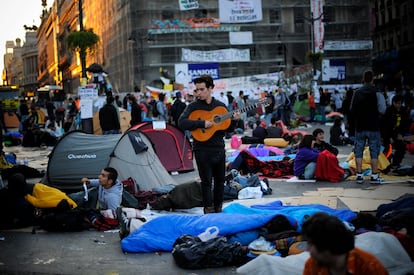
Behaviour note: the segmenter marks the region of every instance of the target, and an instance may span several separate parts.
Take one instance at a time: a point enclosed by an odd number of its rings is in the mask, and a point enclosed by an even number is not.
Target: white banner
[[[200,62],[204,63],[209,62],[250,62],[250,53],[249,49],[227,49],[208,51],[201,51],[193,50],[182,48],[182,62]]]
[[[310,0],[312,18],[311,19],[311,24],[313,24],[313,41],[314,51],[315,53],[320,52],[324,53],[323,52],[324,48],[324,33],[323,12],[323,4],[324,0]]]
[[[179,2],[180,10],[185,10],[198,9],[199,7],[199,5],[198,0],[178,0]]]
[[[175,82],[178,83],[182,84],[185,86],[183,87],[188,87],[188,85],[186,85],[192,81],[191,76],[188,71],[188,64],[184,63],[178,63],[180,64],[175,64]]]
[[[249,32],[229,32],[229,40],[231,45],[248,45],[253,44],[253,39],[252,32],[248,31]]]
[[[361,40],[357,41],[325,41],[324,44],[324,50],[369,50],[373,48],[373,44],[372,40]]]
[[[221,23],[235,23],[254,22],[261,21],[263,17],[262,14],[262,7],[261,0],[219,0],[219,17]]]

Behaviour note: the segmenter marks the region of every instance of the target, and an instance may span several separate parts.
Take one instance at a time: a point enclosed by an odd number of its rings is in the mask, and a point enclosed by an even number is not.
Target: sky
[[[7,0],[2,2],[2,6],[0,9],[0,75],[3,71],[4,65],[4,56],[6,49],[5,45],[8,40],[15,41],[17,37],[22,40],[22,46],[25,41],[25,32],[24,25],[31,26],[33,25],[40,26],[40,17],[43,9],[41,0]],[[53,0],[47,0],[47,10],[51,7]]]

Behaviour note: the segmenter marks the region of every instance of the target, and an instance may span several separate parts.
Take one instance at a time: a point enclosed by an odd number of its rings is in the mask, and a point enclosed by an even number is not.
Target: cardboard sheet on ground
[[[408,186],[398,185],[390,185],[380,186],[375,188],[369,189],[346,189],[339,197],[350,197],[355,198],[372,199],[395,200],[404,195],[405,194],[414,193],[413,187]]]
[[[293,177],[292,177],[286,180],[286,182],[305,182],[314,183],[317,181],[315,180],[302,180],[298,178],[295,176]]]
[[[368,198],[363,198],[345,197],[339,197],[340,200],[351,210],[356,212],[365,211],[376,211],[379,205],[384,204],[386,204],[392,202],[392,200],[370,199]]]
[[[321,204],[336,209],[337,207],[337,197],[319,196],[304,196],[300,197],[291,198],[290,205],[297,205],[316,204]]]

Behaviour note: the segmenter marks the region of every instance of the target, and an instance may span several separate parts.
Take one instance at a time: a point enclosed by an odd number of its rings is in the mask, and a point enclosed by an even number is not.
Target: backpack
[[[159,115],[158,108],[157,110],[157,105],[158,101],[156,100],[152,100],[150,103],[151,108],[152,112],[152,116],[154,117],[158,117]]]
[[[38,223],[41,228],[47,231],[52,232],[65,232],[82,231],[87,229],[91,226],[88,220],[88,213],[84,209],[78,208],[74,208],[76,209],[71,209],[60,212],[61,211],[52,211],[48,213],[41,215],[38,219]]]

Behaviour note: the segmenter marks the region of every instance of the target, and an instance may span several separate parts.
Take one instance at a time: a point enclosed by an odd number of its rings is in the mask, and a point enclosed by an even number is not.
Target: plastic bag
[[[256,186],[258,187],[246,187],[240,190],[238,194],[238,199],[257,199],[262,197],[263,196],[263,192],[261,190],[261,186]]]
[[[245,250],[243,250],[241,244],[237,242],[233,243],[228,243],[226,237],[216,237],[204,242],[197,236],[183,235],[176,240],[173,246],[172,256],[179,267],[186,269],[198,269],[214,267],[220,267],[233,265],[240,266],[248,261]]]

